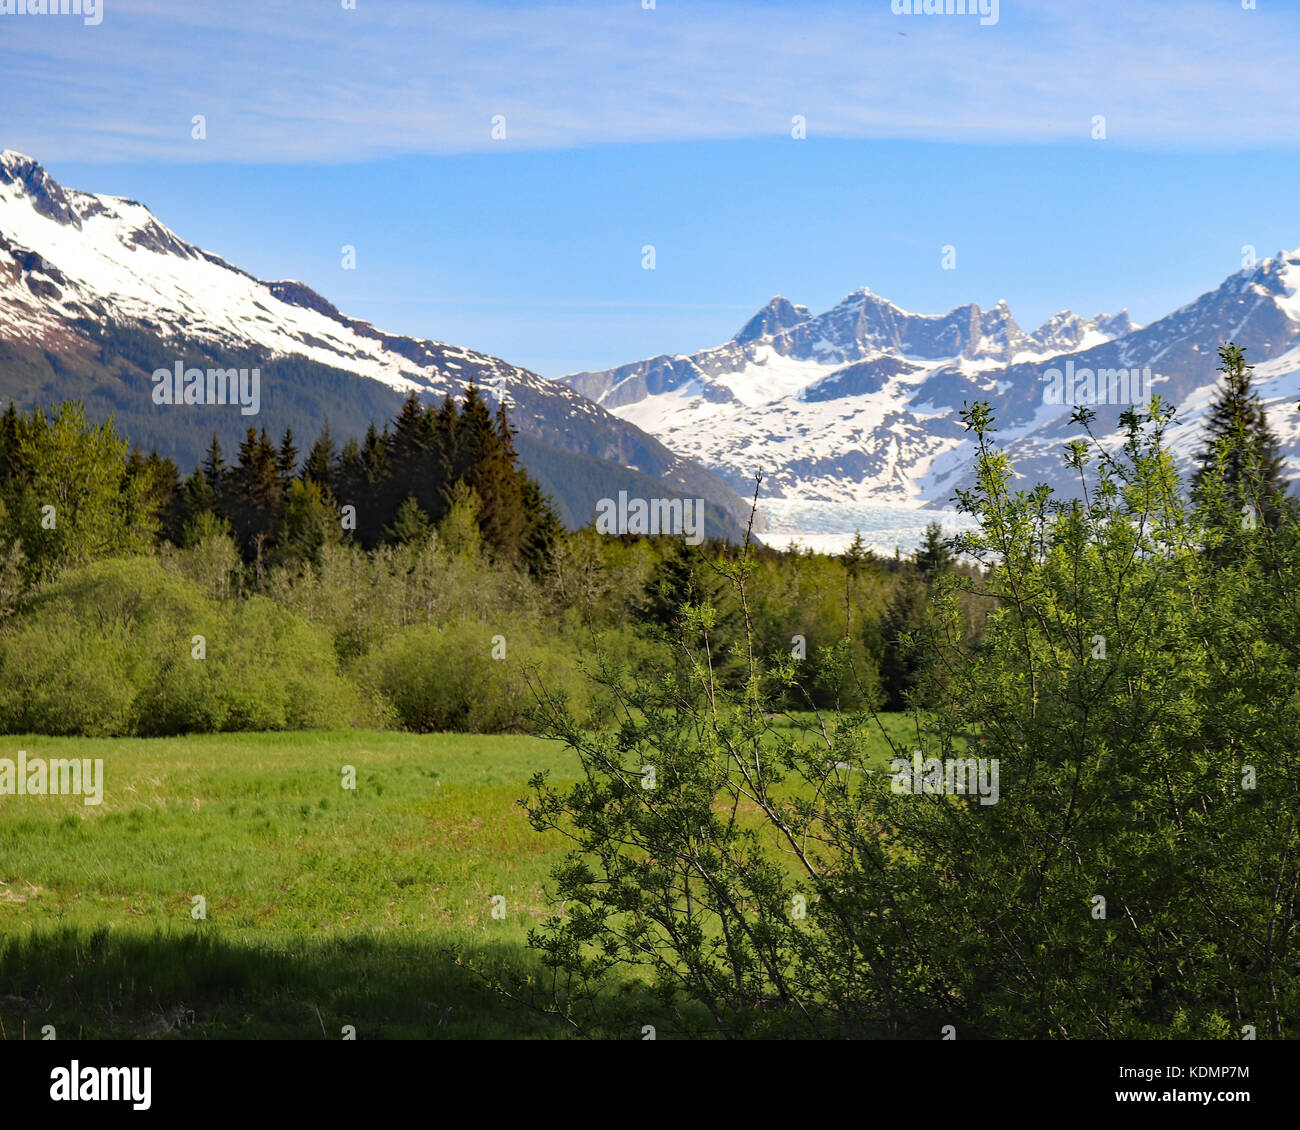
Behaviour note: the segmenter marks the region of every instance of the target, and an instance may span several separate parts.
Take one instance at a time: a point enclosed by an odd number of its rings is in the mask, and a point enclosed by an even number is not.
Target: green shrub
[[[340,676],[329,636],[263,597],[255,596],[228,606],[225,618],[226,634],[208,649],[221,701],[228,706],[228,715],[220,728],[230,730],[332,728],[356,721],[361,702],[354,689]]]
[[[963,1038],[1157,1039],[1294,1038],[1299,1011],[1300,751],[1300,521],[1246,522],[1231,508],[1188,510],[1165,441],[1168,411],[1125,412],[1119,445],[1072,441],[1066,459],[1090,488],[1082,499],[1056,501],[1046,487],[1016,493],[1009,459],[992,445],[989,409],[978,403],[963,414],[977,441],[976,485],[958,497],[980,525],[960,546],[988,569],[983,575],[945,574],[916,628],[918,710],[904,739],[870,717],[838,715],[799,733],[771,721],[774,695],[801,674],[789,657],[775,670],[751,661],[741,688],[719,681],[699,640],[708,609],[687,616],[678,643],[692,658],[650,677],[601,676],[624,706],[620,726],[586,727],[559,703],[547,703],[545,735],[562,739],[582,760],[582,780],[558,785],[537,773],[527,808],[534,827],[567,837],[571,852],[553,873],[557,910],[528,939],[555,976],[501,988],[588,1030],[617,998],[618,971],[651,978],[664,1010],[655,1023],[688,1035],[935,1038],[949,1025]],[[884,772],[865,755],[878,728],[899,762]],[[725,566],[741,599],[756,570],[748,557]],[[970,630],[968,594],[993,603],[984,631]],[[979,772],[978,786],[943,784],[959,762]],[[929,781],[913,787],[914,750]]]
[[[0,729],[5,731],[114,736],[151,736],[198,731],[344,726],[359,716],[360,696],[340,677],[329,637],[262,598],[220,606],[209,600],[195,583],[168,572],[148,557],[99,562],[68,573],[32,596],[0,630]]]
[[[527,729],[529,713],[535,703],[533,688],[540,684],[570,699],[570,707],[585,718],[590,708],[588,683],[581,677],[577,665],[578,649],[561,636],[553,642],[541,642],[525,627],[463,620],[439,626],[418,625],[395,633],[356,665],[357,681],[379,699],[397,725],[411,730],[498,733]]]

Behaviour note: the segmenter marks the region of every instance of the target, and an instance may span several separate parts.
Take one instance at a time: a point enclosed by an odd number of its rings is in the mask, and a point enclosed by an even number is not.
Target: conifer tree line
[[[559,520],[537,483],[520,466],[505,405],[492,414],[478,389],[470,385],[460,405],[449,395],[438,406],[426,405],[412,392],[395,420],[381,431],[372,424],[360,441],[352,437],[339,446],[327,422],[302,459],[291,429],[277,441],[251,427],[230,462],[215,435],[199,467],[162,501],[164,532],[179,545],[214,519],[227,523],[246,562],[277,562],[313,556],[324,543],[350,537],[365,548],[422,541],[455,508],[472,517],[489,552],[497,559],[521,564],[534,571],[543,566],[561,529]]]
[[[372,423],[363,440],[349,439],[340,448],[326,423],[303,460],[291,429],[277,440],[251,427],[231,460],[215,437],[199,467],[183,480],[173,460],[127,448],[110,423],[93,425],[79,404],[64,405],[52,418],[39,409],[22,415],[11,401],[0,419],[0,521],[21,538],[38,577],[52,577],[55,565],[83,564],[96,557],[140,551],[160,537],[180,546],[221,525],[228,527],[246,563],[285,563],[312,557],[323,544],[349,538],[365,548],[422,540],[454,509],[476,525],[486,549],[496,559],[541,569],[563,527],[540,487],[520,466],[505,405],[492,414],[477,387],[469,386],[460,405],[449,394],[439,406],[426,406],[412,393],[394,422],[380,430]]]

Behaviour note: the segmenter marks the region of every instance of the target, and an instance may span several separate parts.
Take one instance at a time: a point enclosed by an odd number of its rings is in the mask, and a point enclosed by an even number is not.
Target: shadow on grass
[[[505,999],[455,963],[443,944],[364,935],[241,944],[203,932],[176,934],[63,927],[0,940],[0,1025],[5,1039],[41,1039],[43,1026],[53,1025],[58,1039],[95,1038],[343,1039],[345,1025],[354,1027],[356,1039],[549,1039],[575,1035],[566,1023]],[[535,955],[520,944],[493,943],[466,950],[466,959],[480,970],[512,977],[542,971]],[[652,1017],[657,1010],[647,992],[629,986],[619,1014]],[[640,1028],[611,1016],[611,1027],[596,1034],[613,1038],[641,1039]]]

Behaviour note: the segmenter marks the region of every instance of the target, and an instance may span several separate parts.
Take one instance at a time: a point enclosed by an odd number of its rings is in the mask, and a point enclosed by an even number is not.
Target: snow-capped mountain
[[[236,438],[250,422],[276,432],[290,422],[300,437],[314,437],[327,415],[340,435],[393,416],[399,399],[413,390],[427,398],[460,393],[471,382],[507,404],[524,440],[520,453],[554,465],[559,451],[589,458],[580,468],[552,466],[551,484],[571,494],[574,476],[596,483],[604,475],[594,459],[655,478],[675,490],[704,497],[736,515],[748,513],[742,501],[716,477],[568,387],[496,358],[442,342],[390,335],[346,315],[299,281],[262,282],[219,257],[181,240],[137,201],[65,188],[29,157],[7,150],[0,154],[0,397],[15,397],[23,406],[81,396],[93,407],[113,411],[129,436],[177,457],[184,471],[191,468],[214,430]],[[201,366],[206,361],[260,365],[262,413],[253,420],[219,410],[185,414],[151,404],[151,371],[178,361]],[[569,498],[569,511],[579,522],[590,519],[585,497]],[[152,416],[143,436],[131,423]]]
[[[1170,434],[1177,454],[1186,461],[1199,445],[1201,417],[1217,378],[1217,348],[1230,339],[1246,349],[1261,393],[1295,470],[1300,472],[1300,419],[1294,409],[1300,390],[1300,251],[1262,261],[1228,278],[1219,288],[1144,328],[1133,325],[1126,312],[1085,319],[1064,310],[1030,333],[1022,330],[1003,301],[987,312],[972,303],[939,316],[909,313],[863,288],[819,316],[780,297],[770,300],[729,342],[694,354],[656,357],[606,371],[571,374],[564,382],[713,470],[744,494],[761,466],[770,531],[852,531],[871,507],[943,507],[970,478],[971,442],[958,416],[963,403],[988,400],[996,413],[998,433],[1025,482],[1046,481],[1064,493],[1076,489],[1060,458],[1064,443],[1079,432],[1069,421],[1073,403],[1093,403],[1098,434],[1112,432],[1127,403],[1100,403],[1083,382],[1090,372],[1112,399],[1126,387],[1110,370],[1131,371],[1142,404],[1153,390],[1178,405],[1182,421]],[[1068,375],[1075,398],[1048,392]]]

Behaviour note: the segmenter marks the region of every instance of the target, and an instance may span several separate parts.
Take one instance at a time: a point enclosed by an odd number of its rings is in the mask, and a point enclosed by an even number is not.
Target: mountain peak
[[[25,182],[50,180],[43,167],[35,159],[14,150],[6,149],[0,152],[0,181],[13,184],[17,179]]]
[[[805,307],[793,304],[782,296],[776,295],[750,319],[734,338],[737,343],[745,344],[763,337],[774,335],[797,325],[811,317],[809,310]]]
[[[870,298],[879,300],[879,296],[875,295],[869,286],[861,286],[848,293],[841,301],[838,305],[846,305],[856,301]]]
[[[29,198],[32,205],[39,214],[61,223],[79,226],[79,218],[67,192],[48,173],[37,160],[7,148],[0,155],[0,186],[13,186],[19,195]]]
[[[1113,314],[1098,313],[1087,325],[1112,339],[1124,336],[1138,328],[1132,320],[1126,307]]]

